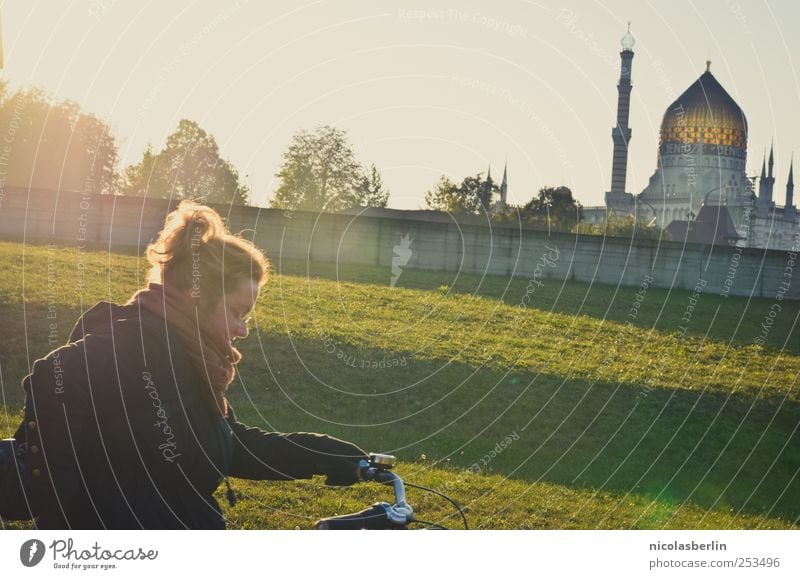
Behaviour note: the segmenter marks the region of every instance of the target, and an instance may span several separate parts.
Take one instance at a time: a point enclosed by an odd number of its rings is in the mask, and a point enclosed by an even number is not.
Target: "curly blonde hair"
[[[182,290],[187,290],[210,310],[216,305],[223,294],[231,291],[242,281],[253,280],[261,286],[268,280],[270,263],[264,253],[251,242],[230,232],[215,209],[185,199],[166,218],[165,223],[156,240],[147,246],[146,257],[151,266],[147,276],[147,282],[169,285]]]

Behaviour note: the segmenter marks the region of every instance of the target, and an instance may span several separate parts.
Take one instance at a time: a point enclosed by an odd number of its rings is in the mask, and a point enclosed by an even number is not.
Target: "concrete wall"
[[[215,206],[233,231],[250,230],[243,234],[265,250],[273,260],[279,258],[369,264],[391,268],[396,246],[404,235],[411,237],[411,255],[405,267],[544,279],[561,279],[638,287],[649,276],[653,286],[692,289],[701,281],[705,293],[800,299],[800,280],[791,281],[793,272],[800,271],[797,255],[782,251],[700,245],[644,240],[631,244],[629,239],[544,232],[515,226],[476,224],[473,220],[461,222],[423,217],[419,219],[296,212],[235,206]],[[15,191],[8,188],[0,192],[0,237],[17,241],[47,238],[75,243],[130,246],[141,252],[160,229],[168,212],[175,206],[165,200],[43,191]]]

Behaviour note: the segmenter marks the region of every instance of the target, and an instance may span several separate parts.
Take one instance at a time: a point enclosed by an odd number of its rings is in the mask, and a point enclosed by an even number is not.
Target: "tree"
[[[313,133],[303,130],[295,134],[288,149],[283,155],[283,163],[276,175],[280,180],[275,196],[271,203],[272,207],[291,210],[328,211],[336,211],[358,205],[364,175],[349,143],[345,131],[328,125],[318,127]]]
[[[245,205],[249,199],[249,187],[240,183],[238,171],[230,162],[221,158],[215,138],[193,121],[182,119],[177,128],[167,139],[165,147],[157,153],[148,145],[140,162],[125,169],[122,190],[123,194],[163,198],[190,199],[205,203],[234,204]]]
[[[115,192],[118,175],[116,171],[118,152],[114,137],[108,125],[96,117],[92,115],[78,113],[74,124],[72,144],[71,149],[78,149],[66,159],[66,163],[77,162],[86,164],[86,178],[83,190],[88,190],[103,194],[111,194]]]
[[[482,178],[482,173],[479,173],[474,176],[469,176],[464,178],[459,186],[459,195],[464,201],[465,209],[472,214],[476,214],[489,213],[493,207],[495,192],[496,194],[499,190],[489,175],[486,180]]]
[[[431,209],[453,213],[458,213],[464,210],[457,185],[446,176],[442,175],[432,189],[425,193],[425,199],[427,206]]]
[[[560,231],[570,231],[581,219],[581,206],[573,197],[571,190],[565,186],[553,187],[545,186],[540,189],[537,196],[521,207],[515,207],[511,206],[496,216],[496,219],[507,221],[512,220],[535,225],[544,229]]]
[[[384,187],[381,175],[373,163],[369,172],[363,175],[356,191],[356,201],[359,206],[376,207],[386,207],[389,196],[389,191]]]
[[[499,195],[499,188],[492,179],[490,174],[487,174],[487,178],[480,184],[479,199],[482,207],[486,212],[490,212],[493,208],[495,200],[494,198],[496,193]]]
[[[116,176],[117,146],[109,125],[96,116],[83,112],[77,104],[71,101],[56,102],[42,90],[34,87],[9,92],[7,82],[0,83],[0,133],[4,134],[3,161],[6,166],[5,185],[38,189],[108,194],[113,192]]]
[[[429,208],[452,213],[475,215],[491,211],[494,199],[494,195],[499,189],[489,177],[483,180],[482,173],[478,173],[474,176],[466,176],[459,185],[455,185],[448,177],[442,176],[433,188],[425,194],[426,203]]]
[[[126,168],[122,176],[122,192],[127,195],[142,197],[150,197],[169,198],[169,184],[163,171],[156,171],[157,154],[153,152],[152,146],[148,144],[144,152],[142,160],[138,164],[130,165]]]

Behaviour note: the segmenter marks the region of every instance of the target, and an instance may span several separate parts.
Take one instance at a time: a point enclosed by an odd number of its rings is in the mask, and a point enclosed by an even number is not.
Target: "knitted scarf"
[[[218,410],[223,416],[227,415],[226,389],[235,377],[235,365],[241,360],[241,354],[225,336],[207,331],[203,326],[203,316],[197,311],[195,302],[188,297],[186,293],[170,285],[149,283],[147,287],[136,292],[126,305],[135,304],[164,318],[169,328],[178,333],[197,375],[203,377],[206,386],[210,388]]]

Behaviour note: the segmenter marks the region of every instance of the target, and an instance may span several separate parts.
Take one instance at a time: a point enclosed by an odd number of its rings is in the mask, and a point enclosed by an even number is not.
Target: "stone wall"
[[[401,239],[408,235],[410,256],[404,267],[543,279],[556,279],[639,287],[646,278],[653,278],[649,285],[693,289],[702,281],[703,292],[771,298],[800,298],[800,279],[792,283],[792,273],[799,271],[796,254],[783,251],[700,245],[644,240],[631,244],[629,239],[545,232],[516,226],[479,224],[472,220],[457,221],[447,216],[408,218],[408,213],[396,216],[374,216],[296,212],[236,206],[215,206],[234,232],[240,232],[265,250],[274,261],[278,258],[368,264],[391,268],[393,257],[404,261]],[[49,238],[79,245],[96,244],[131,247],[141,252],[159,231],[168,212],[175,206],[165,200],[43,191],[17,191],[5,189],[0,197],[0,236],[8,240],[36,242]]]

